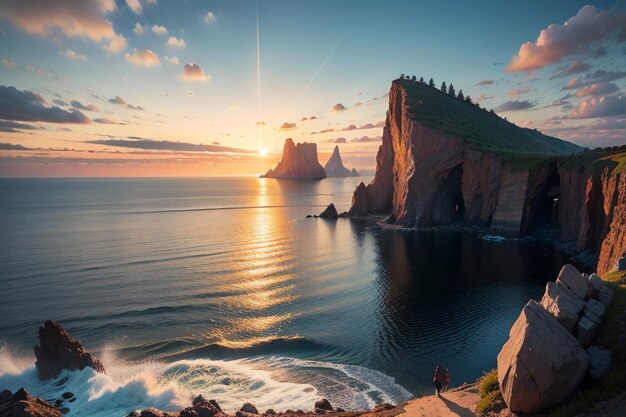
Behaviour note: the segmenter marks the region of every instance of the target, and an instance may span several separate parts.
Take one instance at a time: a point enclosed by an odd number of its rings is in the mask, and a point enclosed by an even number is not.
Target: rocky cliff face
[[[295,179],[299,178],[306,179],[318,179],[325,178],[326,174],[323,168],[318,161],[317,148],[316,144],[307,142],[295,144],[291,138],[287,138],[284,145],[282,158],[274,170],[270,169],[261,177],[274,178],[281,178],[286,179],[291,178]]]
[[[612,268],[626,249],[626,173],[620,173],[612,160],[618,152],[583,152],[578,146],[526,129],[522,129],[472,104],[463,102],[422,84],[405,80],[397,80],[392,83],[383,140],[378,152],[375,179],[364,189],[358,189],[353,197],[353,205],[349,213],[355,216],[367,214],[389,214],[388,222],[405,227],[422,227],[457,223],[488,228],[491,233],[511,237],[522,236],[547,225],[560,227],[562,242],[574,241],[577,251],[587,253],[598,261],[597,271],[601,274]]]
[[[339,147],[336,145],[331,156],[327,162],[324,167],[324,171],[328,177],[344,177],[359,176],[358,172],[354,168],[351,170],[347,169],[343,164],[339,150]]]

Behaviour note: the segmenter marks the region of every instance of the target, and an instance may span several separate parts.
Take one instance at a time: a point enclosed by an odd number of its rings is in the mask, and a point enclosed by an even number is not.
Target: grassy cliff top
[[[573,155],[559,157],[558,160],[561,166],[567,169],[575,170],[576,169],[585,168],[595,173],[600,173],[606,166],[612,174],[616,174],[626,171],[626,151],[623,146],[615,150],[591,150]]]
[[[450,96],[427,84],[414,81],[397,79],[393,82],[403,87],[407,92],[408,111],[414,119],[447,133],[462,138],[472,147],[491,151],[495,153],[513,154],[557,155],[568,154],[583,151],[582,147],[560,139],[544,135],[538,131],[519,127],[490,112],[475,105]]]

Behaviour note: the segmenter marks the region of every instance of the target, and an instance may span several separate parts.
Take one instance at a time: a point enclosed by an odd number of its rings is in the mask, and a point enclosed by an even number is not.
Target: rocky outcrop
[[[358,172],[354,168],[350,170],[343,165],[342,159],[340,154],[338,145],[336,145],[331,156],[324,166],[324,170],[328,178],[329,177],[344,177],[359,176]]]
[[[586,151],[575,145],[546,136],[534,130],[523,129],[471,104],[462,102],[423,84],[404,80],[397,80],[392,83],[389,95],[389,105],[381,145],[378,151],[375,179],[364,190],[358,188],[353,198],[352,215],[388,214],[388,223],[413,228],[452,224],[489,228],[490,233],[510,237],[522,236],[548,224],[560,228],[561,242],[573,242],[574,252],[586,254],[590,269],[596,266],[600,275],[611,269],[626,252],[626,173],[617,171],[617,163],[610,159],[624,150]]]
[[[85,351],[81,343],[77,340],[71,337],[59,323],[49,320],[39,330],[39,345],[34,347],[34,351],[36,358],[36,365],[39,378],[42,380],[52,379],[58,377],[63,370],[81,370],[88,366],[101,373],[105,373],[103,365],[89,353]]]
[[[362,181],[358,186],[353,195],[352,199],[352,203],[349,211],[347,216],[354,217],[360,217],[368,215],[368,193],[367,188]]]
[[[284,179],[319,179],[326,178],[326,174],[323,168],[318,161],[317,148],[317,144],[307,142],[295,144],[291,138],[287,138],[285,142],[281,161],[278,164],[275,169],[268,170],[266,174],[260,177]]]
[[[338,213],[333,203],[332,203],[327,206],[327,208],[321,213],[320,213],[319,217],[324,218],[336,218],[338,217]]]
[[[64,414],[47,402],[40,398],[34,397],[27,392],[23,387],[14,394],[7,390],[0,392],[0,417],[60,417]]]
[[[501,349],[497,359],[499,381],[503,397],[512,412],[533,413],[559,403],[573,392],[587,373],[594,379],[605,373],[610,364],[610,358],[602,348],[590,346],[608,304],[590,295],[595,294],[599,297],[601,293],[612,294],[611,290],[598,281],[599,277],[582,275],[573,265],[564,265],[555,283],[548,283],[541,304],[531,300],[524,308],[510,331],[508,340]],[[602,285],[598,291],[598,284]]]

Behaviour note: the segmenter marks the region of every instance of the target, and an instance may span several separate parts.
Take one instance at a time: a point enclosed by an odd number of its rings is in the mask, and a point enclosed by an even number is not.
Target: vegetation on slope
[[[408,111],[414,118],[434,128],[464,139],[467,143],[478,149],[483,149],[495,152],[550,155],[569,154],[584,150],[577,145],[552,137],[544,135],[536,130],[521,128],[495,114],[467,101],[452,96],[423,82],[399,79],[393,82],[398,83],[407,91]]]
[[[495,410],[505,407],[499,386],[497,368],[487,373],[478,381],[478,386],[481,399],[479,401],[476,405],[475,412],[476,415],[481,416],[490,411],[497,411]]]

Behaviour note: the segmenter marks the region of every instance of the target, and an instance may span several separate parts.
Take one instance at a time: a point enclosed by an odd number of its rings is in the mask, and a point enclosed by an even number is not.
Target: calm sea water
[[[188,402],[191,394],[204,393],[232,410],[246,400],[273,409],[310,408],[317,397],[328,397],[334,404],[350,408],[367,407],[384,400],[397,403],[432,390],[430,384],[433,366],[438,363],[449,368],[455,385],[472,380],[495,365],[495,358],[513,322],[528,299],[539,297],[547,280],[553,279],[567,258],[547,243],[520,240],[489,240],[477,232],[445,230],[411,231],[379,227],[371,220],[304,218],[308,214],[320,213],[331,200],[341,210],[347,210],[359,178],[294,181],[248,178],[206,179],[2,179],[0,188],[0,389],[25,385],[34,393],[52,398],[69,388],[79,395],[70,415],[124,415],[131,409],[152,405],[172,409]],[[67,374],[62,384],[37,382],[32,351],[39,326],[47,319],[56,319],[103,360],[108,375],[95,375],[89,370]]]

